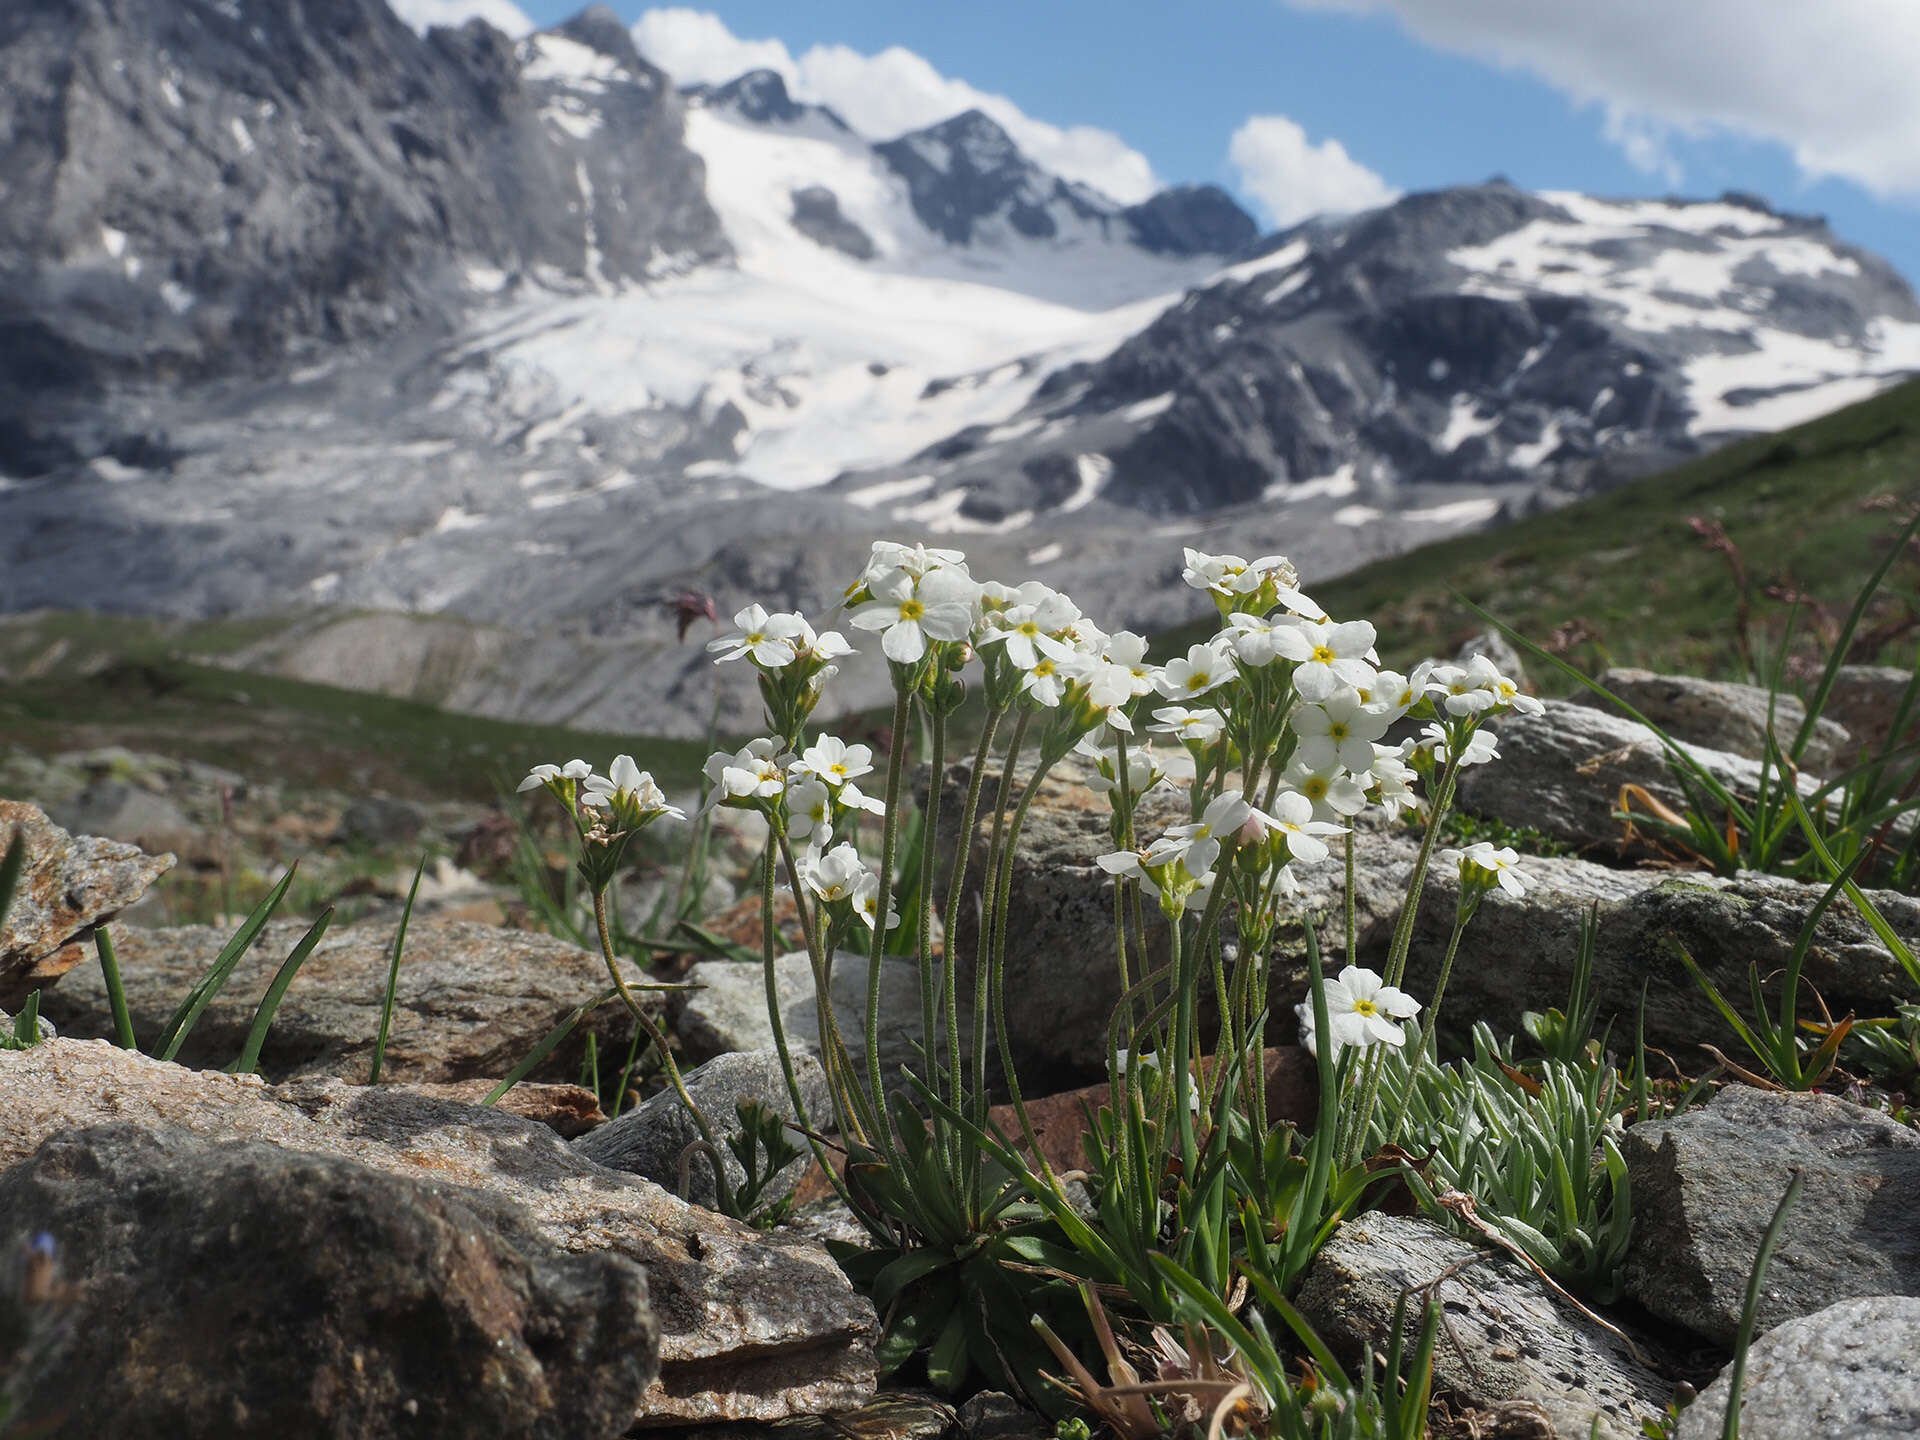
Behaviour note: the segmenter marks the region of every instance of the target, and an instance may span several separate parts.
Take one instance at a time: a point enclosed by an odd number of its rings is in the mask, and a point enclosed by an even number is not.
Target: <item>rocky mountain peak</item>
[[[1234,255],[1250,247],[1258,237],[1258,227],[1250,215],[1221,188],[1213,184],[1175,186],[1161,191],[1122,212],[1136,243],[1151,252],[1175,255]]]
[[[601,3],[585,8],[550,31],[581,44],[610,59],[633,75],[658,77],[661,73],[640,55],[628,27],[612,9]]]

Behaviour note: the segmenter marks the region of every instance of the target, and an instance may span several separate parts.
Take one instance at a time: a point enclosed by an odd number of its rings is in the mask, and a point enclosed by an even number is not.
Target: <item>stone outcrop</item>
[[[1859,1296],[1920,1294],[1920,1134],[1884,1115],[1827,1095],[1768,1093],[1737,1085],[1723,1090],[1710,1105],[1666,1120],[1633,1126],[1623,1138],[1634,1202],[1634,1234],[1626,1271],[1628,1291],[1647,1309],[1720,1345],[1731,1345],[1737,1333],[1750,1272],[1761,1240],[1796,1167],[1805,1175],[1804,1189],[1780,1236],[1762,1293],[1757,1322],[1762,1331]]]
[[[1531,1272],[1510,1257],[1488,1255],[1424,1218],[1368,1213],[1342,1224],[1318,1255],[1306,1276],[1296,1302],[1324,1340],[1351,1354],[1380,1349],[1391,1332],[1396,1302],[1411,1289],[1408,1319],[1417,1328],[1422,1296],[1429,1288],[1445,1309],[1446,1334],[1434,1351],[1434,1389],[1448,1390],[1476,1409],[1494,1409],[1520,1402],[1539,1407],[1555,1440],[1640,1440],[1642,1423],[1662,1412],[1672,1385],[1636,1357],[1626,1344],[1548,1290]]]
[[[1740,1433],[1756,1440],[1897,1440],[1920,1431],[1920,1300],[1911,1296],[1881,1296],[1846,1301],[1778,1326],[1759,1339],[1750,1350],[1741,1393]],[[1675,1440],[1717,1440],[1723,1433],[1730,1384],[1724,1372],[1680,1417]]]
[[[382,1078],[408,1082],[456,1082],[507,1075],[568,1013],[610,988],[602,958],[563,941],[533,932],[415,919],[406,936]],[[330,928],[294,979],[261,1053],[260,1072],[272,1079],[319,1076],[365,1081],[379,1027],[395,927],[381,921]],[[136,1037],[151,1043],[230,937],[228,931],[207,927],[116,931],[116,950]],[[201,1017],[178,1058],[186,1065],[225,1066],[239,1053],[271,977],[308,927],[297,920],[270,923]],[[112,1036],[112,1019],[102,976],[97,965],[77,969],[44,1003],[65,1034],[79,1038]],[[600,1053],[625,1053],[635,1025],[617,997],[592,1012],[537,1070],[535,1079],[577,1079],[587,1034],[597,1035]],[[629,968],[630,982],[648,978]]]
[[[0,799],[0,853],[17,833],[26,844],[24,866],[10,907],[0,925],[0,1007],[14,1010],[31,990],[52,984],[82,961],[96,927],[136,903],[148,888],[174,864],[172,855],[150,856],[129,844],[88,836],[75,836],[53,824],[36,805]]]
[[[874,1385],[873,1312],[829,1256],[814,1244],[760,1233],[678,1200],[653,1183],[594,1165],[541,1125],[493,1110],[322,1079],[272,1087],[258,1078],[192,1071],[119,1050],[104,1042],[59,1040],[0,1058],[0,1168],[18,1163],[54,1134],[99,1123],[103,1116],[147,1129],[184,1131],[206,1139],[266,1141],[288,1150],[333,1156],[384,1172],[523,1208],[535,1232],[570,1254],[618,1256],[643,1267],[660,1336],[660,1373],[639,1401],[635,1418],[646,1424],[778,1419],[850,1409],[866,1400]]]
[[[641,1265],[610,1250],[573,1254],[516,1204],[445,1183],[430,1169],[399,1175],[348,1158],[168,1129],[116,1124],[58,1133],[0,1176],[0,1254],[10,1258],[36,1234],[53,1237],[65,1292],[8,1377],[20,1433],[56,1436],[165,1436],[175,1440],[308,1435],[569,1440],[624,1435],[658,1369],[659,1341]]]
[[[1789,692],[1770,696],[1766,688],[1747,684],[1657,673],[1637,668],[1612,668],[1600,675],[1600,683],[1676,740],[1760,761],[1766,754],[1766,737],[1770,730],[1782,751],[1789,749],[1806,716],[1804,702]],[[1848,752],[1852,738],[1845,726],[1824,715],[1818,720],[1800,764],[1816,775],[1834,774]],[[1611,713],[1618,713],[1602,696],[1582,688],[1570,702]]]

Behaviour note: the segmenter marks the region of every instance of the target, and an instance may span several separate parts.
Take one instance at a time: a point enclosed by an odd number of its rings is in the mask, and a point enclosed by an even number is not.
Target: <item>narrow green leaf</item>
[[[427,857],[423,852],[416,870],[396,932],[383,999],[381,1020],[372,1057],[368,1085],[377,1085],[382,1070],[396,998],[399,969],[407,931]]]
[[[545,1036],[488,1094],[481,1102],[482,1106],[491,1107],[512,1088],[523,1080],[557,1048],[586,1015],[618,994],[617,989],[610,987],[595,998],[576,1008]]]
[[[334,913],[333,907],[327,907],[289,954],[276,973],[258,1007],[241,1053],[229,1068],[230,1073],[251,1074],[257,1067],[259,1055],[282,1000],[294,977],[330,926]]]
[[[1804,1182],[1804,1172],[1795,1167],[1790,1182],[1760,1243],[1748,1281],[1732,1364],[1729,1371],[1722,1440],[1738,1440],[1742,1392],[1749,1349],[1752,1341],[1765,1274],[1786,1221],[1798,1198]]]
[[[251,948],[281,902],[296,873],[298,861],[294,861],[282,879],[245,920],[173,1016],[161,1037],[158,1058],[167,1061],[174,1060],[207,1006],[224,987],[240,960]]]
[[[131,1051],[138,1049],[113,944],[108,927],[104,924],[95,930],[95,942],[115,1028],[116,1043],[120,1048]]]

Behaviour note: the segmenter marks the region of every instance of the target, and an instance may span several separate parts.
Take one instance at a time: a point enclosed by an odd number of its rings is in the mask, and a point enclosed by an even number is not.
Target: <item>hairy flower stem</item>
[[[992,996],[994,1025],[1009,1096],[1027,1143],[1049,1183],[1059,1187],[1040,1145],[1025,1104],[1011,1050],[1011,1044],[1005,1019],[1004,990],[1007,919],[1017,841],[1033,797],[1053,764],[1052,760],[1043,758],[1021,794],[1011,821],[996,888],[995,929],[992,970]]]
[[[847,1209],[865,1224],[878,1242],[890,1238],[877,1220],[870,1218],[865,1209],[855,1203],[807,1113],[784,1024],[777,981],[774,909],[776,886],[773,844],[766,846],[762,869],[763,974],[766,1002],[777,1053],[798,1126],[806,1138],[820,1168]],[[782,847],[791,870],[792,856],[782,836]],[[823,1058],[829,1047],[823,1030]]]
[[[605,887],[594,893],[594,911],[598,935],[606,968],[624,1004],[644,1030],[661,1057],[664,1070],[678,1097],[694,1121],[703,1141],[717,1149],[714,1133],[704,1114],[689,1093],[665,1037],[654,1020],[638,1002],[620,971],[612,944]],[[723,1167],[716,1167],[716,1186],[722,1209],[731,1215],[733,1204],[730,1183]]]
[[[1458,758],[1450,760],[1436,795],[1421,846],[1401,908],[1386,967],[1385,984],[1396,987],[1404,976],[1414,925],[1426,875],[1442,822],[1452,802],[1460,766]],[[1363,1092],[1352,1133],[1343,1154],[1343,1168],[1357,1162],[1366,1143],[1379,1090],[1385,1055],[1370,1052],[1365,1058]]]
[[[990,990],[990,959],[993,924],[991,910],[984,905],[976,916],[972,1064],[971,1087],[966,1097],[967,1113],[976,1126],[984,1128],[986,1107],[986,1076]],[[996,886],[1015,769],[1033,711],[1023,708],[1015,725],[996,789],[993,826],[988,847],[984,893],[989,906]],[[964,1194],[976,1195],[982,1154],[978,1146],[969,1146],[966,1151],[967,1183]]]
[[[879,1059],[879,1023],[882,969],[890,909],[899,825],[899,807],[906,754],[910,747],[911,691],[902,689],[897,695],[894,711],[887,780],[886,805],[878,879],[879,883],[867,980],[866,1056],[870,1099],[880,1123],[881,1139],[887,1138],[885,1087]]]
[[[941,1093],[939,1071],[940,1041],[938,1003],[942,980],[934,971],[932,953],[932,903],[934,863],[942,798],[946,743],[946,709],[936,708],[932,717],[929,757],[930,763],[928,793],[921,834],[921,848],[917,895],[917,960],[922,1002],[922,1054],[926,1071],[925,1080],[935,1094]]]
[[[945,932],[941,971],[947,1033],[949,1103],[957,1110],[963,1109],[963,1068],[958,998],[958,973],[956,956],[959,912],[965,877],[970,860],[986,764],[999,723],[1006,712],[1004,705],[988,712],[974,756],[957,833],[944,914]],[[972,1147],[956,1129],[953,1136],[955,1158],[960,1161]],[[977,1005],[973,1016],[976,1031],[982,1023],[982,1013]],[[938,788],[945,780],[936,768],[932,783]]]
[[[1441,1005],[1460,942],[1472,914],[1471,909],[1465,909],[1457,916],[1439,974],[1434,993],[1424,1016],[1417,1044],[1409,1065],[1409,1087],[1416,1081],[1431,1046],[1437,1045],[1437,1026]],[[1388,1141],[1389,1145],[1398,1144],[1404,1129],[1407,1113],[1404,1107],[1395,1119]]]
[[[1173,1104],[1185,1176],[1190,1182],[1197,1173],[1198,1152],[1190,1096],[1193,1089],[1191,1031],[1193,1025],[1195,980],[1189,973],[1182,942],[1183,915],[1169,916],[1169,948],[1176,1002],[1172,1075],[1173,1083]]]
[[[1354,832],[1350,824],[1344,837],[1345,888],[1344,903],[1346,965],[1351,966],[1357,965],[1357,935],[1355,881],[1356,866]]]
[[[826,937],[820,934],[816,916],[811,921],[790,840],[783,827],[777,829],[777,842],[789,885],[794,896],[814,980],[817,1029],[821,1039],[821,1062],[829,1082],[830,1093],[837,1097],[836,1109],[846,1113],[848,1134],[864,1139],[876,1129],[876,1118],[867,1110],[864,1091],[838,1023],[831,996],[831,956],[826,947]],[[766,913],[769,949],[776,937],[769,909]]]

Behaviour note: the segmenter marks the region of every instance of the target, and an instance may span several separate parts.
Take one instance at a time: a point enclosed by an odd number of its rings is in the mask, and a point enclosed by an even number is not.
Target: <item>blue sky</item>
[[[675,73],[704,66],[717,74],[772,55],[805,93],[870,112],[865,129],[939,109],[951,81],[1003,99],[1037,126],[1015,136],[1041,161],[1120,191],[1133,183],[1212,180],[1233,190],[1265,221],[1291,221],[1299,208],[1351,208],[1391,193],[1505,176],[1524,186],[1619,194],[1757,192],[1782,208],[1825,213],[1840,236],[1883,254],[1909,277],[1920,276],[1920,35],[1920,0],[1639,0],[1207,0],[1177,5],[1065,0],[885,5],[854,0],[724,0],[698,8],[656,12],[640,25],[643,47]],[[576,0],[516,0],[534,25],[552,24],[578,9]],[[510,11],[514,0],[411,0],[417,8]],[[885,66],[871,60],[892,46],[912,53]],[[613,7],[632,22],[647,10],[634,0]],[[1045,126],[1070,131],[1052,142]]]

